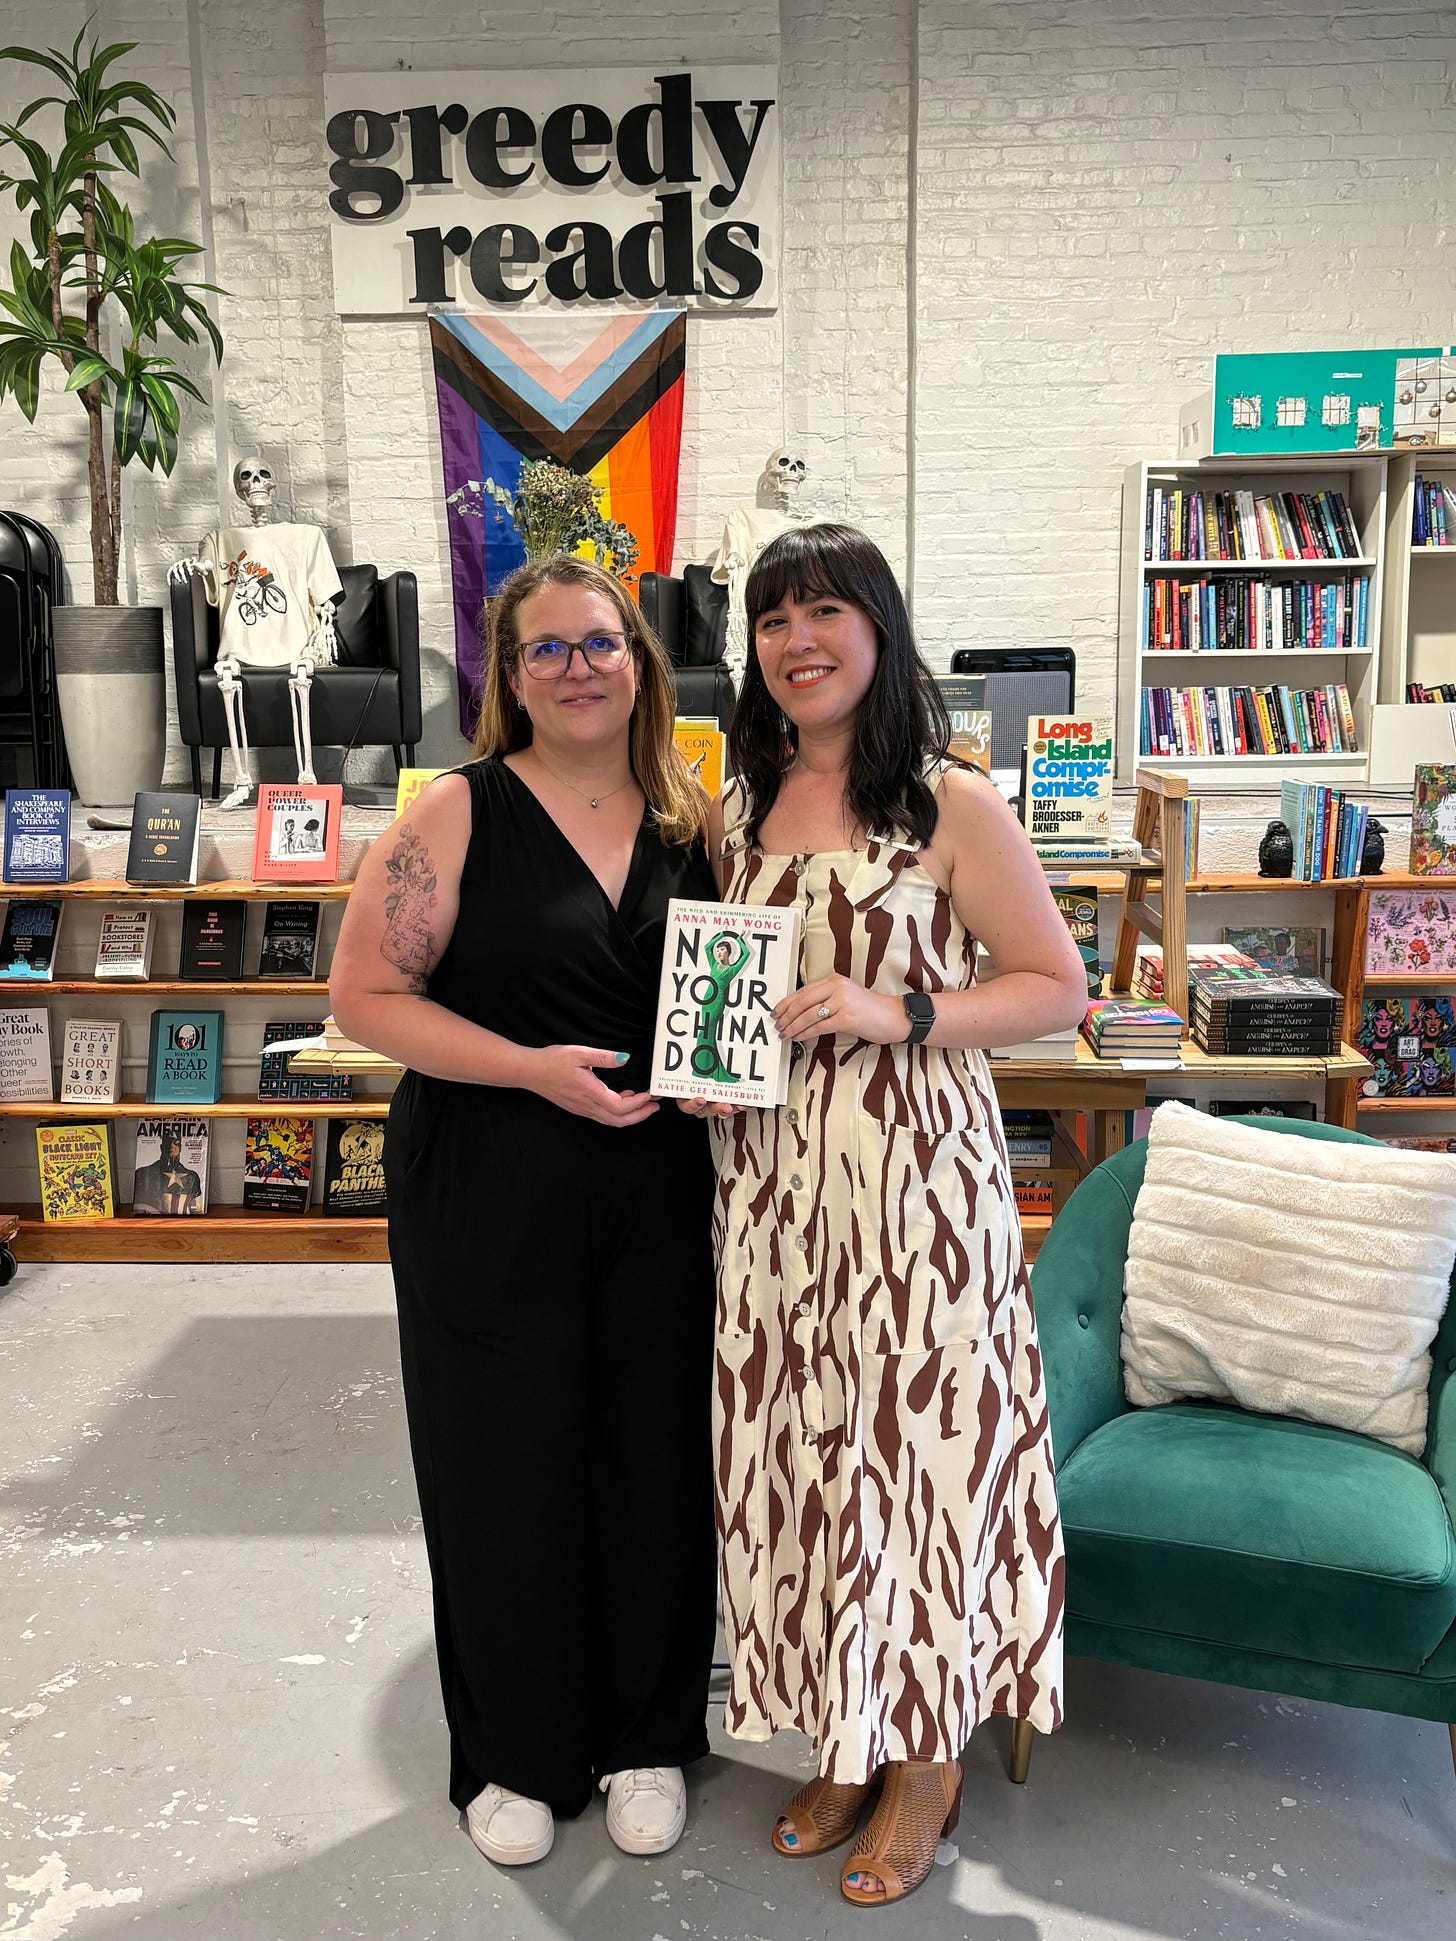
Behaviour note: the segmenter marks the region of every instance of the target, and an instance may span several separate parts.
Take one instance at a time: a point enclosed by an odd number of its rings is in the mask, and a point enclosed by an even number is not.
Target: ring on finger
[[[830,1005],[826,1002],[819,1005],[817,1013],[818,1019],[822,1022],[828,1019],[830,1015]]]

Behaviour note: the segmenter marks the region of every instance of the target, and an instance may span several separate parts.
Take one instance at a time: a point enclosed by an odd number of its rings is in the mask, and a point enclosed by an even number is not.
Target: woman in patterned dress
[[[846,1899],[879,1906],[921,1885],[958,1810],[961,1750],[980,1719],[1003,1712],[1046,1732],[1059,1724],[1063,1566],[1044,1390],[1006,1151],[984,1047],[1022,1041],[1077,1021],[1086,1007],[1084,968],[1024,834],[991,782],[946,760],[948,725],[934,682],[916,652],[903,599],[882,553],[852,528],[820,524],[781,535],[756,561],[748,586],[751,653],[730,737],[736,779],[715,807],[709,834],[724,899],[803,909],[802,983],[775,1014],[794,1050],[787,1100],[776,1112],[697,1107],[715,1121],[719,1302],[715,1408],[724,1601],[731,1668],[728,1731],[751,1741],[794,1727],[816,1743],[820,1773],[782,1811],[772,1841],[787,1856],[821,1852],[848,1839],[872,1790],[880,1800],[841,1877]],[[973,982],[978,937],[1000,972],[984,989]]]

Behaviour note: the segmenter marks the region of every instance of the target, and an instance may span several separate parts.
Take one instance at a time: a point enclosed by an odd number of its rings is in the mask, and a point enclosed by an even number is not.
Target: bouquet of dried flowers
[[[592,546],[596,562],[620,578],[636,563],[639,549],[634,535],[623,524],[603,518],[599,505],[602,489],[587,477],[550,462],[525,460],[518,484],[513,492],[491,480],[471,481],[447,496],[450,509],[470,516],[509,519],[522,540],[528,560],[576,552],[583,543]]]

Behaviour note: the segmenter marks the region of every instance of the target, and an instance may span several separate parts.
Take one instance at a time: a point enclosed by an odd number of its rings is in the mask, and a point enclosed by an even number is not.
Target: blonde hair
[[[635,779],[642,790],[665,842],[687,847],[706,830],[707,797],[672,738],[677,695],[670,661],[629,592],[603,568],[573,555],[554,555],[521,565],[482,614],[485,659],[479,720],[472,750],[474,757],[498,757],[530,745],[532,732],[529,715],[519,705],[507,679],[520,654],[515,620],[520,606],[532,593],[549,586],[577,586],[606,598],[615,607],[636,657],[640,682],[630,727],[629,758]]]

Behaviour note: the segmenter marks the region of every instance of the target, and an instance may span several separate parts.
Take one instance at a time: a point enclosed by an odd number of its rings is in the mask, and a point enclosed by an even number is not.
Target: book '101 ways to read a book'
[[[655,1096],[762,1107],[782,1104],[786,1092],[791,1046],[778,1038],[772,1014],[775,1006],[797,986],[801,916],[799,909],[670,900],[650,1089]]]

